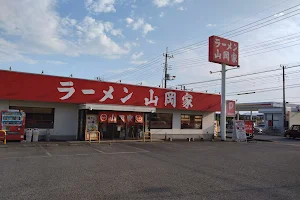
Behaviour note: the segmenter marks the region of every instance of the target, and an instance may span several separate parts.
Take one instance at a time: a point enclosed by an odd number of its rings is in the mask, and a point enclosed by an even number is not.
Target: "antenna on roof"
[[[10,65],[9,70],[12,71],[12,67]]]
[[[43,69],[41,73],[42,74],[44,74]]]
[[[71,73],[70,77],[72,78],[73,76]]]

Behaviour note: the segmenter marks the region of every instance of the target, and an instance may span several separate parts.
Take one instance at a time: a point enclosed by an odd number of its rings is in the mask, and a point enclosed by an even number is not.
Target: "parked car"
[[[263,132],[263,128],[259,127],[254,127],[254,133],[257,134],[262,134]]]
[[[285,131],[285,135],[283,135],[287,138],[291,138],[296,139],[294,138],[300,137],[300,125],[293,125],[290,127],[291,128]]]

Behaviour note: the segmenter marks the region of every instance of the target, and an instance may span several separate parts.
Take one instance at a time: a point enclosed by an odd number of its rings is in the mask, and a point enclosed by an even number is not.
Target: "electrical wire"
[[[245,25],[241,27],[226,32],[220,35],[221,36],[231,37],[235,37],[258,29],[275,23],[292,17],[300,14],[300,13],[297,13],[293,15],[281,18],[281,15],[278,20],[272,19],[262,23],[260,23],[246,29],[244,29],[240,30],[239,29],[244,28],[248,26],[264,20],[274,16],[275,15],[290,10],[294,8],[299,7],[300,4],[297,4],[297,5],[281,11],[277,13],[264,18]],[[203,41],[193,44],[180,48],[170,51],[170,53],[175,55],[179,54],[184,53],[187,51],[190,51],[201,47],[206,45],[207,44],[207,40],[203,40]],[[285,16],[287,15],[295,12],[299,10],[298,9],[296,10],[285,14]],[[232,33],[231,32],[238,30],[240,31],[238,31],[234,33]],[[267,22],[271,22],[268,24],[263,24]],[[263,25],[262,26],[256,27],[254,27],[259,25]],[[242,32],[246,30],[249,30],[245,32]],[[231,33],[232,34],[228,34],[229,33]]]
[[[218,27],[211,30],[215,30],[214,31],[223,29],[223,28],[231,26],[235,24],[251,17],[256,16],[256,15],[266,11],[266,10],[270,10],[269,9],[277,6],[287,2],[291,0],[286,0],[277,4],[275,4],[265,9],[261,10],[257,12],[247,16],[247,17],[231,22],[220,27]],[[206,35],[207,34],[202,34],[202,35],[195,37],[191,39],[187,40],[184,42],[182,43],[187,43],[187,41],[190,41],[195,39]],[[172,47],[173,46],[169,47],[172,48]]]

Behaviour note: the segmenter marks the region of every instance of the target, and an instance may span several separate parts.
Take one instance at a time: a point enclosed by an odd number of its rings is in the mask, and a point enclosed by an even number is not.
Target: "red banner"
[[[220,64],[225,64],[231,66],[237,66],[238,64],[239,51],[237,42],[232,41],[216,36],[212,36],[210,37],[209,38],[209,62],[219,63]]]
[[[220,111],[220,106],[221,102],[220,95],[166,89],[124,84],[104,82],[72,78],[60,77],[37,74],[33,74],[16,72],[0,70],[0,85],[5,86],[0,89],[0,99],[14,100],[33,101],[51,102],[72,103],[84,104],[89,103],[117,105],[150,106],[149,107],[186,110],[208,111],[212,112],[216,111]]]
[[[254,132],[254,125],[253,121],[245,121],[245,129],[247,134],[251,133],[252,135]]]
[[[235,101],[227,100],[226,103],[226,116],[229,117],[235,117],[236,108]]]

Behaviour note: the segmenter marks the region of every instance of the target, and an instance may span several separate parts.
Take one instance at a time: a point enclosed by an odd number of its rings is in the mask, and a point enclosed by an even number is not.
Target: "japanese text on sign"
[[[228,40],[217,36],[212,36],[210,37],[209,38],[209,61],[212,62],[221,64],[225,64],[231,66],[237,66],[238,64],[238,43],[233,41]]]

